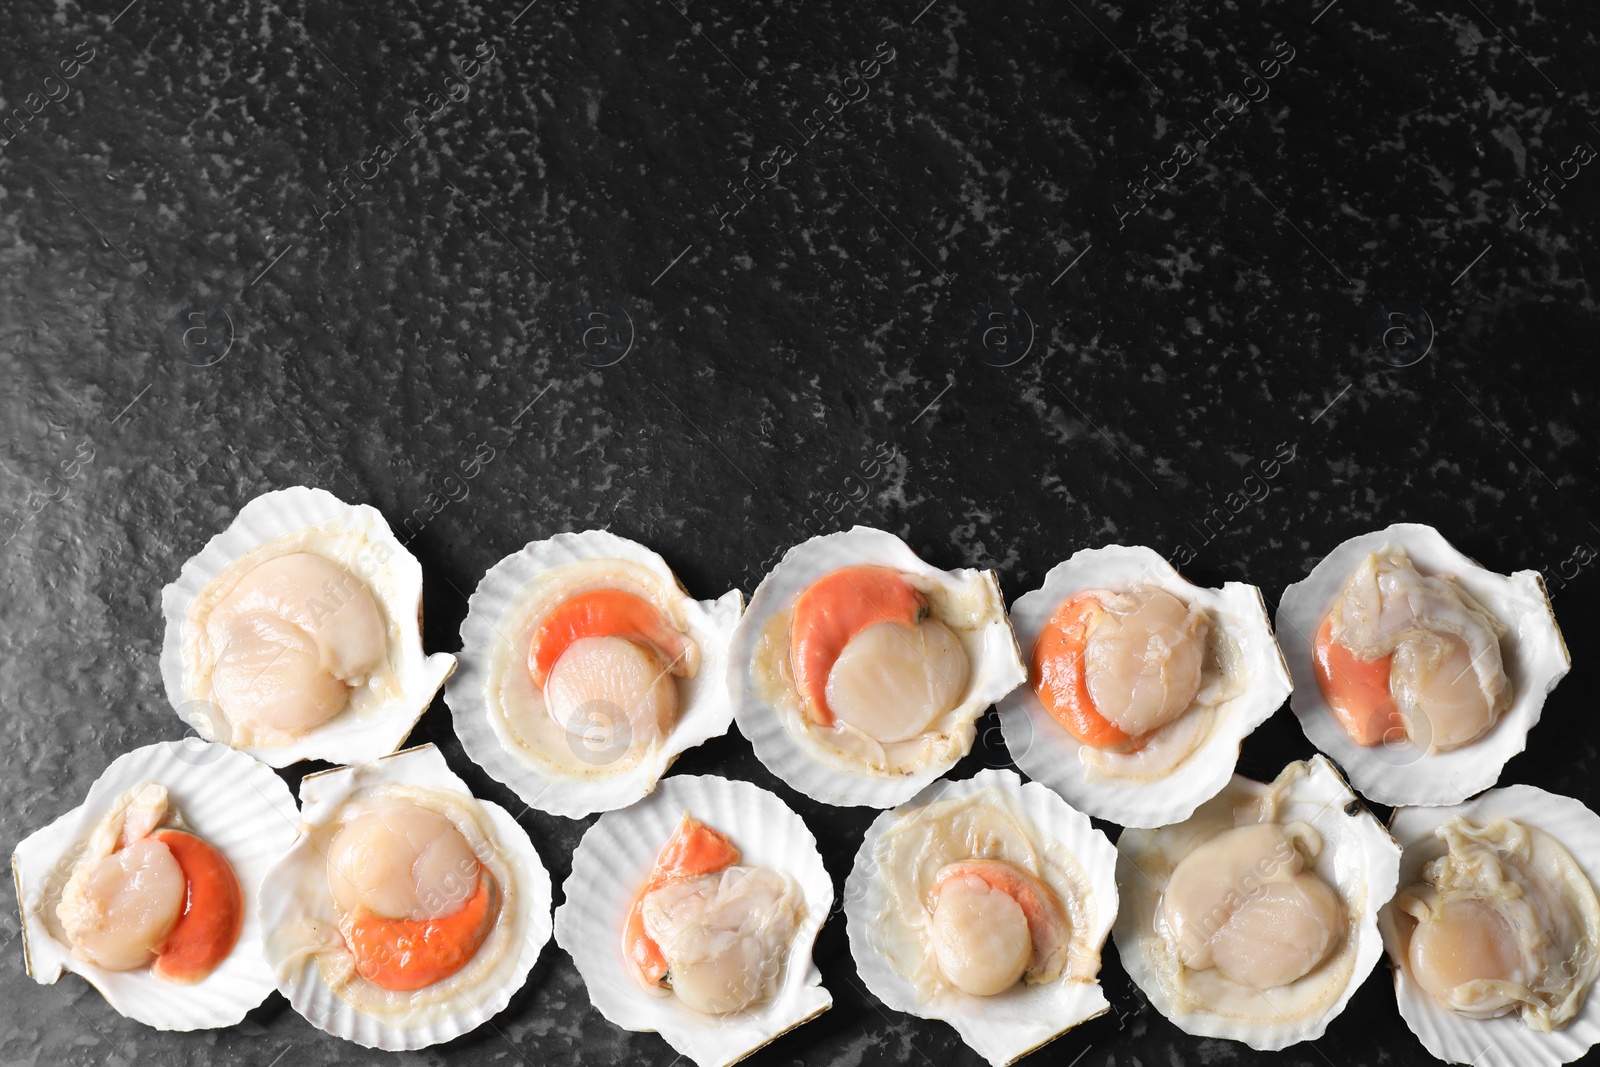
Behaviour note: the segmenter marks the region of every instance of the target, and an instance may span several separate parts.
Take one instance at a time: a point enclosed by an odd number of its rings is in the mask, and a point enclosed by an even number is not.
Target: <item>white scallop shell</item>
[[[726,1067],[827,1010],[833,1002],[811,957],[814,940],[833,907],[833,888],[813,837],[803,820],[775,795],[750,783],[713,776],[680,775],[666,778],[652,795],[629,808],[602,815],[583,837],[573,856],[572,872],[563,887],[565,900],[555,913],[556,942],[573,958],[594,1006],[611,1022],[630,1031],[657,1032],[675,1049],[701,1067]],[[806,913],[792,940],[780,990],[770,999],[744,1011],[715,1016],[699,1013],[672,997],[657,997],[640,988],[629,972],[621,949],[624,921],[637,893],[685,812],[728,836],[741,851],[741,864],[770,867],[794,877],[806,902]]]
[[[1217,707],[1217,719],[1206,740],[1165,778],[1143,781],[1090,776],[1079,756],[1082,745],[1043,706],[1031,685],[1021,685],[999,703],[999,715],[1007,747],[1018,767],[1035,780],[1047,784],[1084,813],[1130,827],[1151,828],[1184,820],[1228,783],[1236,766],[1242,741],[1278,709],[1292,687],[1258,587],[1231,581],[1218,590],[1200,587],[1184,579],[1159,553],[1143,546],[1111,546],[1081,550],[1049,571],[1041,588],[1020,596],[1011,606],[1010,621],[1027,659],[1056,608],[1076,593],[1093,588],[1127,589],[1140,584],[1154,585],[1204,609],[1211,620],[1237,642],[1247,680],[1242,693]]]
[[[299,814],[287,787],[273,771],[246,755],[219,744],[187,739],[148,745],[117,757],[95,781],[81,805],[21,841],[13,852],[12,864],[22,915],[23,946],[27,973],[41,984],[54,984],[65,970],[75,972],[95,986],[118,1013],[156,1029],[182,1031],[223,1027],[238,1023],[275,988],[272,971],[265,958],[256,905],[263,876],[294,839]],[[193,985],[177,985],[154,976],[148,969],[109,971],[77,958],[55,934],[54,908],[94,827],[121,795],[146,780],[163,785],[184,826],[216,848],[232,866],[241,890],[244,913],[238,942],[230,955],[205,979]]]
[[[1527,732],[1538,722],[1545,698],[1570,668],[1570,659],[1539,573],[1527,569],[1508,576],[1491,572],[1460,552],[1431,526],[1403,523],[1345,541],[1315,566],[1305,579],[1286,588],[1275,617],[1295,687],[1290,703],[1308,739],[1345,769],[1352,784],[1367,798],[1386,805],[1436,805],[1457,803],[1495,784],[1507,762],[1526,747]],[[1511,630],[1500,642],[1506,669],[1514,687],[1513,701],[1486,736],[1453,750],[1431,754],[1408,741],[1367,747],[1354,742],[1332,716],[1314,674],[1313,636],[1351,574],[1368,554],[1390,544],[1401,545],[1422,574],[1452,576]]]
[[[1133,864],[1136,857],[1158,849],[1163,837],[1183,832],[1184,823],[1157,829],[1125,829],[1118,841],[1117,880],[1123,904],[1113,935],[1121,960],[1133,980],[1161,1014],[1188,1034],[1241,1041],[1258,1050],[1273,1051],[1320,1037],[1372,970],[1383,950],[1376,922],[1378,911],[1394,895],[1401,849],[1372,814],[1358,803],[1356,796],[1327,759],[1318,754],[1306,762],[1309,773],[1288,785],[1278,821],[1304,821],[1315,827],[1323,839],[1323,850],[1309,868],[1336,889],[1345,906],[1359,909],[1356,952],[1351,977],[1334,1003],[1321,1016],[1264,1024],[1209,1011],[1181,1012],[1160,982],[1141,933],[1151,930],[1161,889]],[[1235,775],[1230,785],[1200,808],[1197,817],[1260,794],[1268,785]],[[1346,812],[1351,802],[1357,802],[1354,812]]]
[[[348,709],[282,746],[236,746],[274,768],[310,759],[344,763],[370,760],[394,751],[402,744],[455,666],[455,657],[444,653],[424,654],[421,635],[422,570],[419,563],[394,536],[379,510],[366,505],[349,505],[320,488],[292,487],[262,494],[246,504],[226,530],[212,537],[203,549],[184,564],[177,579],[162,590],[165,628],[160,666],[167,697],[179,716],[204,739],[226,741],[226,719],[191,682],[192,665],[185,653],[185,622],[194,599],[236,559],[261,545],[312,526],[335,523],[365,534],[361,550],[337,561],[365,582],[391,623],[390,661],[400,683],[401,697],[359,717]]]
[[[1012,800],[1027,818],[1038,838],[1060,844],[1077,860],[1090,879],[1096,906],[1096,920],[1087,937],[1101,950],[1118,912],[1115,847],[1085,816],[1042,785],[1024,782],[1014,771],[988,769],[967,780],[934,782],[905,806],[880,814],[868,829],[846,883],[845,895],[848,938],[859,975],[872,994],[893,1010],[946,1022],[956,1030],[963,1041],[996,1067],[1002,1067],[1051,1042],[1075,1026],[1110,1010],[1099,982],[1062,981],[1037,985],[1019,984],[997,996],[979,997],[955,993],[938,1005],[921,1002],[913,985],[870,945],[867,932],[886,905],[886,890],[874,856],[879,840],[909,809],[994,788]]]
[[[1481,1020],[1462,1017],[1441,1005],[1411,978],[1390,905],[1384,908],[1379,921],[1394,973],[1398,1009],[1411,1030],[1433,1056],[1448,1063],[1470,1063],[1478,1067],[1555,1067],[1578,1059],[1600,1041],[1600,990],[1591,989],[1578,1014],[1564,1028],[1544,1034],[1529,1027],[1516,1015]],[[1397,809],[1389,828],[1404,850],[1398,883],[1406,887],[1419,882],[1434,829],[1454,817],[1472,814],[1481,819],[1508,818],[1544,831],[1566,846],[1593,885],[1600,887],[1600,817],[1577,800],[1527,785],[1514,785],[1486,792],[1466,803],[1449,807],[1412,807]]]
[[[729,641],[743,608],[743,595],[736,589],[713,601],[696,601],[684,594],[683,609],[691,637],[700,647],[702,659],[695,677],[683,680],[680,716],[662,746],[625,772],[582,779],[558,778],[522,754],[498,716],[491,714],[487,692],[490,655],[517,626],[514,618],[520,596],[542,573],[579,560],[621,559],[643,566],[658,576],[669,589],[683,589],[663,557],[642,545],[602,530],[560,534],[532,543],[498,562],[485,575],[473,593],[461,630],[460,670],[446,686],[445,698],[452,712],[455,729],[467,754],[491,775],[515,791],[526,804],[548,813],[574,818],[626,806],[649,794],[681,753],[727,732],[733,720],[725,685]]]
[[[763,764],[788,785],[814,799],[834,805],[888,808],[906,801],[951,768],[972,747],[976,721],[983,711],[1027,678],[1010,626],[994,572],[968,569],[940,570],[923,561],[899,537],[873,528],[857,526],[848,531],[814,537],[790,549],[760,584],[734,633],[727,679],[735,719]],[[979,634],[979,653],[972,667],[966,696],[952,714],[964,736],[957,736],[958,750],[950,758],[905,775],[879,776],[864,768],[857,774],[824,763],[811,755],[787,729],[780,713],[761,699],[753,673],[757,649],[766,620],[789,607],[808,586],[837,569],[862,564],[890,567],[953,587],[981,581],[995,607],[992,619]]]
[[[441,752],[431,743],[381,757],[377,761],[309,774],[300,783],[302,826],[312,829],[332,818],[345,802],[382,783],[397,783],[461,796],[481,813],[478,826],[514,874],[516,885],[505,892],[498,923],[515,922],[521,929],[488,983],[463,992],[456,1004],[433,1021],[386,1019],[365,1014],[340,997],[325,982],[315,958],[294,952],[290,939],[278,936],[302,918],[304,887],[320,878],[326,887],[326,858],[314,845],[304,829],[263,881],[259,912],[265,935],[267,960],[277,977],[276,985],[294,1009],[320,1030],[361,1045],[392,1051],[417,1049],[447,1041],[473,1030],[503,1010],[524,982],[551,934],[552,883],[525,830],[499,805],[473,797],[465,782],[450,770]]]

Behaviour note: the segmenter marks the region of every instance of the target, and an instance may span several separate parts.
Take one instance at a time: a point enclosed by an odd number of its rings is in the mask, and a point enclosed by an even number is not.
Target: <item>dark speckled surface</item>
[[[1011,599],[1078,547],[1116,541],[1155,545],[1205,584],[1248,579],[1275,597],[1340,539],[1395,520],[1429,521],[1496,570],[1541,569],[1578,664],[1506,776],[1600,803],[1590,669],[1600,645],[1596,411],[1597,7],[1581,0],[1356,0],[1231,3],[725,2],[306,3],[301,0],[9,0],[0,7],[0,574],[0,692],[4,698],[0,838],[14,841],[71,807],[116,754],[181,732],[158,683],[160,586],[251,496],[298,482],[376,505],[409,531],[426,570],[429,647],[453,650],[467,595],[488,565],[531,538],[599,524],[659,548],[698,596],[753,586],[775,553],[811,532],[865,522],[895,531],[937,564],[995,566]],[[316,1032],[275,995],[240,1028],[193,1035],[158,1034],[120,1018],[77,977],[46,988],[27,980],[10,923],[0,969],[0,1061],[7,1064],[670,1063],[665,1042],[616,1030],[591,1008],[569,959],[551,945],[520,995],[492,1025],[446,1046],[403,1056],[361,1050]],[[1398,1018],[1382,968],[1319,1042],[1272,1055],[1187,1037],[1149,1009],[1109,950],[1103,977],[1115,1009],[1029,1061],[1102,1065],[1411,1063],[1427,1058]],[[761,1063],[977,1063],[946,1027],[886,1012],[860,990],[838,919],[824,928],[816,953],[836,1008],[758,1055]],[[821,808],[775,783],[736,734],[686,755],[678,769],[744,776],[778,791],[810,821],[840,884],[870,813]],[[1312,751],[1286,708],[1246,743],[1241,770],[1261,778]],[[559,885],[584,824],[529,813],[521,818]],[[483,795],[511,805],[512,795],[465,760],[439,702],[420,726]],[[1008,761],[992,714],[959,777]]]

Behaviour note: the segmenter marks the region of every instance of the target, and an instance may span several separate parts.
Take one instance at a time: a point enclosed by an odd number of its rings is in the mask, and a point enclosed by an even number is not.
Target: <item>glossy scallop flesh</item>
[[[1370,800],[1387,805],[1454,805],[1496,784],[1507,761],[1526,747],[1528,731],[1538,722],[1546,696],[1569,670],[1571,660],[1538,572],[1529,570],[1499,575],[1459,551],[1431,526],[1401,523],[1346,540],[1326,555],[1302,581],[1290,585],[1280,598],[1276,620],[1284,655],[1296,683],[1289,703],[1308,738],[1347,771],[1352,785]],[[1450,582],[1463,596],[1438,598],[1427,581],[1417,587],[1416,613],[1408,596],[1394,600],[1390,610],[1429,621],[1428,637],[1416,650],[1415,662],[1401,668],[1416,680],[1416,704],[1436,699],[1452,714],[1436,739],[1426,714],[1412,715],[1401,730],[1382,723],[1361,741],[1354,739],[1318,681],[1318,635],[1351,580],[1371,557],[1400,548],[1421,578]],[[1496,696],[1496,658],[1506,680],[1510,701],[1479,736],[1471,736],[1484,719],[1485,707],[1462,700],[1475,689]],[[1356,599],[1368,601],[1367,616],[1376,631],[1385,600],[1376,586]],[[1468,673],[1461,670],[1456,640],[1481,657]],[[1503,627],[1497,649],[1487,641],[1486,630]],[[1403,617],[1396,634],[1416,629]],[[1441,631],[1454,640],[1436,640]]]
[[[901,807],[880,814],[866,832],[845,887],[847,931],[854,963],[869,992],[894,1010],[949,1023],[967,1045],[994,1066],[1011,1063],[1110,1008],[1098,980],[1103,945],[1117,915],[1116,850],[1090,820],[1041,784],[1023,782],[1015,772],[986,770],[965,781],[935,783]],[[971,812],[998,804],[1005,823],[1022,827],[1041,855],[1073,873],[1074,900],[1060,899],[1039,876],[994,856],[995,839],[987,830],[975,829],[982,856],[941,835],[962,858],[933,868],[944,856],[929,857],[923,848],[911,846],[913,882],[931,881],[932,898],[916,905],[927,914],[914,931],[901,921],[893,932],[887,928],[897,900],[879,854],[886,839],[918,847],[926,839],[894,837],[925,807],[953,804],[963,827],[977,828],[982,820]],[[928,996],[930,985],[947,991]]]
[[[347,504],[325,490],[296,486],[261,494],[244,505],[231,523],[185,563],[176,578],[161,591],[165,627],[160,664],[166,697],[179,717],[202,738],[226,743],[276,768],[313,758],[342,763],[375,759],[398,749],[456,664],[454,655],[423,652],[421,629],[422,575],[420,564],[398,540],[377,508]]]
[[[431,1046],[476,1029],[503,1009],[525,981],[550,935],[550,879],[523,827],[501,806],[475,798],[432,744],[398,752],[374,762],[310,774],[301,780],[301,833],[263,880],[260,915],[278,987],[294,1009],[320,1030],[368,1047],[399,1051]],[[349,961],[354,977],[324,965],[319,956]],[[480,876],[480,866],[504,877]]]
[[[1042,651],[1051,662],[1080,648],[1079,670],[1033,676],[998,704],[1006,745],[1019,768],[1087,814],[1129,827],[1153,828],[1184,820],[1230,782],[1243,740],[1279,708],[1292,686],[1259,589],[1236,581],[1211,589],[1189,582],[1158,553],[1148,547],[1114,545],[1078,551],[1049,570],[1040,587],[1017,598],[1008,615],[1026,655],[1037,668]],[[1071,641],[1059,641],[1063,613],[1075,615],[1084,632]],[[1056,716],[1077,703],[1085,703],[1076,731]],[[1202,651],[1199,689],[1195,688],[1196,653]],[[1124,722],[1126,732],[1098,709]]]
[[[477,584],[461,627],[462,667],[444,692],[456,731],[468,756],[538,810],[573,818],[623,807],[647,796],[680,753],[726,731],[733,721],[725,686],[729,639],[743,609],[743,594],[732,590],[712,602],[689,598],[663,557],[645,546],[602,530],[586,530],[532,542],[496,563]],[[663,620],[663,605],[671,605],[671,620]]]
[[[221,710],[237,728],[258,725],[296,733],[315,727],[345,708],[351,688],[362,686],[387,657],[387,626],[368,586],[334,561],[310,552],[295,552],[267,560],[246,573],[230,593],[212,609],[206,627],[215,660],[212,681]]]
[[[275,986],[256,911],[262,877],[293,841],[299,814],[283,780],[264,764],[223,745],[190,739],[146,746],[119,757],[96,780],[81,805],[19,843],[12,857],[22,907],[24,956],[30,976],[47,985],[69,970],[84,976],[122,1015],[160,1030],[192,1030],[233,1025],[264,1000]],[[125,806],[116,825],[106,822],[121,800]],[[182,820],[182,830],[172,828],[171,812]]]
[[[705,1067],[730,1065],[827,1010],[833,1001],[810,955],[818,932],[833,910],[834,888],[806,823],[775,795],[750,783],[712,776],[672,775],[642,802],[600,816],[577,847],[556,920],[556,940],[574,961],[591,1002],[609,1022],[631,1031],[657,1031],[684,1059]],[[637,911],[640,936],[653,930],[664,956],[622,948]],[[706,832],[683,833],[686,815]],[[672,989],[652,984],[670,970]],[[774,960],[771,947],[783,944],[782,958]]]

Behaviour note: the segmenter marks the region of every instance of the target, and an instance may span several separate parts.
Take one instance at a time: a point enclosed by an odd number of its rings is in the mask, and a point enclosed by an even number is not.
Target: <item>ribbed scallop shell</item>
[[[1373,801],[1388,805],[1453,805],[1495,784],[1507,762],[1526,747],[1527,732],[1538,722],[1546,696],[1569,670],[1571,661],[1539,574],[1530,570],[1507,575],[1495,574],[1457,550],[1433,527],[1417,524],[1398,524],[1345,541],[1314,567],[1307,577],[1284,590],[1276,618],[1286,660],[1296,685],[1290,703],[1308,739],[1345,769],[1353,786]],[[1452,575],[1512,631],[1501,639],[1501,650],[1514,691],[1512,704],[1485,736],[1451,751],[1430,754],[1409,742],[1363,746],[1352,740],[1333,716],[1316,681],[1313,662],[1313,637],[1346,581],[1367,555],[1392,543],[1404,547],[1417,569],[1427,575]]]
[[[1470,1063],[1478,1067],[1553,1067],[1577,1060],[1600,1041],[1600,990],[1591,989],[1577,1016],[1561,1029],[1544,1034],[1529,1027],[1516,1015],[1481,1020],[1462,1017],[1442,1006],[1411,978],[1395,927],[1395,916],[1392,903],[1380,914],[1380,927],[1392,966],[1399,1009],[1408,1026],[1432,1056],[1449,1063]],[[1600,887],[1600,817],[1577,800],[1527,785],[1515,785],[1486,792],[1466,803],[1449,807],[1410,807],[1396,810],[1389,829],[1405,851],[1400,862],[1399,886],[1407,887],[1418,883],[1425,857],[1420,847],[1432,841],[1433,830],[1458,814],[1478,819],[1507,818],[1545,831],[1568,849],[1593,885]]]
[[[127,1017],[160,1030],[188,1031],[234,1025],[264,1000],[276,985],[265,957],[256,906],[263,876],[295,838],[298,812],[287,787],[272,770],[248,756],[219,744],[190,739],[153,744],[131,751],[113,761],[91,787],[82,804],[16,845],[11,860],[22,914],[23,947],[28,974],[42,984],[53,984],[64,971],[76,972],[96,987],[114,1009]],[[232,953],[204,981],[182,986],[156,977],[147,969],[117,972],[74,958],[68,945],[51,933],[55,909],[76,859],[96,825],[118,797],[145,780],[162,784],[185,826],[216,848],[231,864],[241,889],[244,915],[239,939]]]
[[[401,633],[398,642],[391,640],[390,656],[402,690],[400,698],[360,719],[347,710],[281,746],[240,748],[274,768],[310,759],[344,763],[375,759],[399,748],[455,666],[455,657],[444,653],[424,654],[421,636],[422,571],[419,563],[394,536],[380,511],[367,505],[348,505],[323,489],[292,487],[259,495],[244,506],[228,528],[211,538],[203,549],[184,564],[177,579],[162,590],[165,629],[160,666],[167,697],[181,719],[207,740],[220,740],[221,712],[194,692],[184,651],[186,619],[193,600],[237,558],[266,543],[305,528],[332,522],[368,532],[371,554],[354,561],[339,561],[363,580]]]
[[[1258,1050],[1276,1051],[1296,1043],[1319,1038],[1371,972],[1383,950],[1377,926],[1377,911],[1394,896],[1401,849],[1368,810],[1359,804],[1353,792],[1326,758],[1318,754],[1307,761],[1309,774],[1289,784],[1278,821],[1303,821],[1312,824],[1322,837],[1323,851],[1308,869],[1315,872],[1336,889],[1345,906],[1360,910],[1353,973],[1334,1003],[1321,1016],[1264,1023],[1206,1011],[1181,1013],[1161,984],[1139,936],[1150,932],[1161,889],[1133,864],[1134,858],[1159,848],[1163,839],[1183,832],[1183,824],[1154,829],[1127,829],[1118,840],[1117,882],[1122,894],[1122,908],[1113,934],[1124,968],[1157,1010],[1187,1034],[1241,1041]],[[1200,815],[1213,805],[1232,805],[1258,796],[1267,785],[1236,775],[1228,787],[1202,807]]]
[[[563,887],[565,901],[555,913],[556,942],[573,958],[595,1007],[612,1023],[632,1031],[658,1032],[677,1051],[702,1067],[726,1067],[827,1010],[833,1001],[811,956],[814,941],[833,905],[833,888],[812,835],[801,818],[773,794],[750,783],[713,776],[668,777],[652,795],[629,808],[604,814],[585,834],[573,856],[572,873]],[[624,921],[634,898],[685,812],[727,835],[741,851],[741,864],[770,867],[790,874],[798,884],[808,909],[792,941],[781,988],[773,998],[747,1010],[719,1016],[700,1014],[672,997],[656,997],[640,988],[628,972],[621,946]]]
[[[943,571],[924,562],[898,536],[859,525],[848,531],[814,537],[788,550],[778,565],[762,580],[734,634],[727,677],[734,718],[764,765],[788,785],[812,798],[832,805],[886,808],[905,802],[953,766],[969,750],[975,734],[975,723],[984,710],[1024,681],[1026,676],[993,571],[962,570]],[[859,564],[885,566],[947,584],[965,582],[977,575],[987,585],[997,610],[981,634],[981,653],[972,664],[966,696],[954,714],[964,732],[964,742],[953,757],[902,776],[878,776],[865,769],[856,774],[824,763],[810,755],[787,730],[778,712],[761,699],[752,671],[763,628],[773,615],[787,609],[806,588],[832,571]]]
[[[845,886],[845,908],[850,948],[860,976],[872,994],[893,1010],[946,1022],[957,1030],[963,1041],[996,1067],[1010,1064],[1076,1026],[1109,1010],[1109,1003],[1098,981],[1080,982],[1065,980],[1043,985],[1018,985],[992,998],[951,994],[959,1009],[922,1003],[911,983],[871,946],[867,932],[886,905],[886,892],[874,855],[879,840],[909,809],[994,788],[1013,800],[1029,821],[1041,843],[1058,842],[1077,860],[1091,881],[1097,918],[1088,938],[1101,949],[1118,913],[1118,894],[1115,878],[1116,850],[1105,835],[1092,827],[1089,818],[1037,783],[1024,783],[1014,771],[989,769],[966,781],[933,783],[903,807],[880,814],[867,831]]]
[[[579,780],[556,777],[521,754],[488,704],[489,658],[516,627],[514,617],[518,599],[532,582],[556,567],[583,560],[621,559],[644,566],[671,588],[683,589],[662,556],[638,543],[601,530],[559,534],[530,544],[500,561],[487,572],[470,599],[468,613],[461,626],[460,668],[444,691],[458,735],[468,756],[534,808],[573,819],[626,806],[649,794],[681,752],[727,732],[733,719],[725,686],[729,641],[743,608],[743,595],[734,589],[714,601],[696,601],[684,594],[683,610],[702,657],[696,676],[685,680],[679,718],[664,743],[651,756],[626,771]]]
[[[1216,590],[1189,583],[1156,551],[1142,546],[1110,546],[1081,550],[1049,571],[1041,588],[1020,596],[1011,606],[1010,619],[1027,663],[1041,633],[1058,606],[1077,593],[1092,588],[1126,589],[1141,584],[1154,585],[1206,610],[1211,619],[1237,642],[1247,680],[1243,692],[1218,707],[1217,720],[1206,740],[1167,777],[1146,782],[1090,777],[1078,755],[1082,746],[1043,706],[1030,683],[1018,687],[998,705],[1006,745],[1018,767],[1034,779],[1052,787],[1082,812],[1126,826],[1148,828],[1182,821],[1227,784],[1236,766],[1242,741],[1277,710],[1292,687],[1258,587],[1233,581]]]
[[[265,935],[267,960],[274,970],[277,987],[295,1009],[318,1029],[364,1046],[396,1051],[427,1047],[468,1033],[501,1012],[525,981],[551,934],[552,891],[549,876],[525,831],[502,806],[472,797],[466,783],[451,771],[439,750],[431,743],[378,758],[375,762],[309,774],[300,783],[303,825],[313,828],[327,821],[344,802],[381,783],[399,783],[457,795],[481,814],[480,826],[514,874],[516,886],[505,893],[498,922],[515,921],[522,929],[493,985],[475,987],[461,995],[452,1009],[433,1022],[409,1022],[366,1015],[338,996],[324,981],[315,959],[308,956],[286,966],[286,940],[274,935],[290,928],[304,913],[299,906],[301,887],[320,875],[326,888],[326,860],[303,831],[264,880],[259,911]]]

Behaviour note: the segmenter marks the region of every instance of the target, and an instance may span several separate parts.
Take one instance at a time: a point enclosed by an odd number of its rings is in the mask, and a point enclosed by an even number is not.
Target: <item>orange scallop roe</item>
[[[363,907],[345,915],[339,927],[356,961],[356,971],[362,978],[388,991],[415,991],[452,976],[471,960],[491,931],[498,911],[498,886],[481,864],[476,892],[455,913],[432,919],[388,919],[376,915]]]
[[[186,889],[183,911],[159,948],[152,969],[157,976],[176,983],[193,984],[205,979],[231,952],[238,939],[243,919],[242,893],[234,870],[220,852],[196,835],[173,829],[162,829],[152,835],[169,849],[183,873]]]
[[[536,685],[543,688],[555,663],[572,643],[583,638],[616,636],[630,639],[656,649],[675,675],[686,671],[687,636],[675,628],[655,605],[636,595],[619,589],[598,589],[572,596],[551,610],[540,623],[531,641],[528,656],[529,670]]]
[[[1120,752],[1137,751],[1144,743],[1143,738],[1131,736],[1099,713],[1089,692],[1085,664],[1085,652],[1089,636],[1105,608],[1094,591],[1077,594],[1060,605],[1045,625],[1034,647],[1030,676],[1032,686],[1045,709],[1080,742],[1094,748]]]
[[[1376,746],[1396,731],[1404,737],[1404,725],[1396,709],[1390,686],[1392,655],[1372,660],[1363,660],[1332,637],[1332,614],[1319,625],[1313,644],[1313,658],[1318,685],[1337,722],[1354,741],[1365,746]]]

